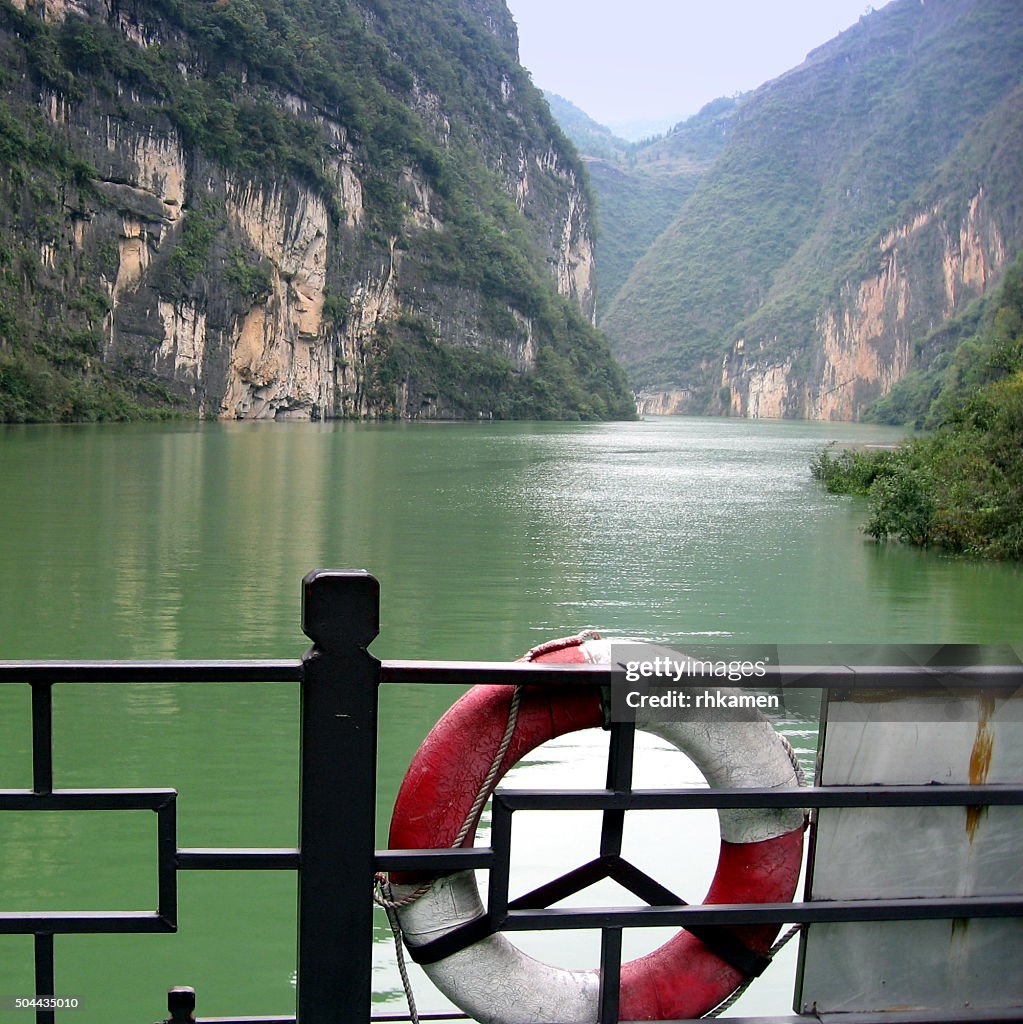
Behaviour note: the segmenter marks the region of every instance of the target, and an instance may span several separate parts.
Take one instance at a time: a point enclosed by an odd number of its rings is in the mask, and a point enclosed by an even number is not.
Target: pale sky
[[[530,70],[535,85],[571,100],[599,122],[607,124],[645,118],[675,120],[690,115],[711,99],[752,89],[799,64],[810,51],[852,25],[868,10],[867,0],[505,0],[518,26],[521,63]],[[873,7],[881,8],[887,0],[874,0]]]

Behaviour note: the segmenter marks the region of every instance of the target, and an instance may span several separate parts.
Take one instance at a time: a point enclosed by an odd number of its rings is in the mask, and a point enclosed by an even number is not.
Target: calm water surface
[[[823,493],[808,475],[808,458],[826,440],[891,440],[890,430],[848,425],[657,418],[634,424],[588,425],[205,424],[2,428],[0,436],[0,658],[296,657],[307,646],[299,627],[301,577],[315,566],[367,568],[382,580],[382,630],[372,649],[379,657],[508,659],[549,637],[586,629],[679,645],[722,638],[765,643],[1018,642],[1023,603],[1021,570],[870,543],[858,532],[863,504]],[[179,791],[180,846],[294,846],[297,826],[297,693],[288,685],[56,688],[55,786],[176,787]],[[126,1021],[163,1017],[163,992],[174,983],[197,986],[202,1016],[294,1011],[294,880],[289,873],[181,873],[178,936],[57,937],[58,989],[84,999],[77,1024],[106,1023],[111,1004]],[[18,815],[0,815],[0,889],[5,909],[148,909],[156,903],[150,812]],[[715,816],[631,815],[625,852],[688,899],[699,901],[714,868]],[[448,688],[386,690],[380,754],[380,846],[396,788],[417,744],[455,694]],[[593,855],[597,823],[585,817],[563,828],[516,816],[515,883],[521,891]],[[601,735],[577,734],[546,747],[516,771],[515,785],[603,785]],[[0,693],[0,788],[29,787],[28,692],[9,686]],[[649,739],[639,763],[640,785],[685,785],[699,780],[686,760]],[[758,982],[734,1012],[787,1013],[793,949],[785,963]],[[0,994],[32,991],[31,941],[0,936]],[[520,945],[567,966],[595,964],[595,938],[525,937]],[[816,741],[815,704],[808,696],[779,722],[809,765]],[[402,1005],[385,923],[380,917],[375,984],[381,1008]],[[634,932],[629,956],[653,947],[664,937]],[[444,1001],[418,981],[420,1009],[440,1009]],[[592,893],[590,903],[620,902],[612,887]]]

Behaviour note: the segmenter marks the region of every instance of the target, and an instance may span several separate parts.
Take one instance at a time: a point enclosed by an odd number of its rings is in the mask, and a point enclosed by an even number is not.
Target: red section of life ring
[[[420,747],[400,788],[392,818],[389,844],[392,849],[447,848],[453,843],[485,779],[505,729],[513,686],[479,686],[468,692],[445,713]],[[745,980],[741,973],[710,951],[699,939],[684,929],[655,951],[621,966],[620,1018],[624,1020],[666,1020],[700,1016],[717,1006]],[[795,892],[802,860],[802,827],[759,842],[735,843],[722,840],[716,872],[704,904],[790,902]],[[523,688],[515,732],[494,784],[521,758],[547,740],[575,731],[604,724],[600,693],[593,687]],[[550,663],[588,663],[584,637],[551,643],[533,651],[526,659]],[[750,950],[766,954],[780,928],[774,924],[731,929]],[[407,885],[424,879],[407,873],[391,876],[394,882]],[[477,822],[473,823],[462,845],[472,846]]]

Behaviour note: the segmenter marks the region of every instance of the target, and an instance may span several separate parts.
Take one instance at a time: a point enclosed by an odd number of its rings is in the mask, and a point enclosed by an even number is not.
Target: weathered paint
[[[486,778],[506,727],[513,687],[475,687],[448,710],[420,748],[399,791],[390,832],[391,848],[439,848],[453,844]],[[594,971],[574,971],[535,961],[498,933],[423,968],[431,979],[456,1005],[484,1024],[523,1024],[546,1021],[593,1024],[598,1018],[599,975]],[[803,813],[799,808],[720,811],[722,841],[717,869],[704,903],[785,902],[793,897],[801,868]],[[742,983],[744,975],[709,950],[693,933],[683,930],[652,953],[622,965],[620,1015],[626,1020],[665,1020],[698,1017],[715,1007]],[[713,787],[793,787],[799,785],[790,758],[769,720],[755,714],[750,721],[637,721],[637,727],[655,733],[688,755]],[[523,691],[515,729],[499,775],[542,742],[573,731],[603,725],[603,710],[597,689],[567,688],[557,691],[530,688]],[[435,880],[424,895],[396,912],[408,945],[421,946],[482,914],[482,905],[472,871]],[[528,660],[548,662],[610,662],[610,645],[605,641],[583,642],[581,637],[535,649]],[[778,932],[776,925],[737,928],[742,943],[756,952],[765,954]],[[411,895],[420,879],[406,875],[395,888],[397,898]],[[471,845],[476,822],[462,844]]]
[[[901,921],[809,926],[804,936],[797,1006],[804,1012],[876,1012],[899,1009],[944,1010],[1023,1006],[1023,919],[962,919],[941,921]],[[1023,861],[1019,854],[1023,808],[1012,806],[985,807],[821,809],[815,831],[806,898],[818,900],[1023,894]],[[1018,783],[1023,780],[1023,699],[981,695],[955,699],[949,691],[906,695],[858,693],[855,701],[830,702],[823,729],[819,785]]]
[[[991,764],[994,745],[994,735],[990,727],[990,718],[994,710],[994,698],[983,695],[979,700],[979,716],[974,743],[971,751],[969,765],[969,782],[974,785],[982,785],[986,783]],[[984,805],[972,805],[965,808],[966,820],[966,832],[971,842],[975,839],[978,827],[987,809]]]

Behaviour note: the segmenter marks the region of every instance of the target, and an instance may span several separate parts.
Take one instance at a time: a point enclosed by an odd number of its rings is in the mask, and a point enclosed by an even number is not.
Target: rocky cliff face
[[[693,410],[693,394],[690,390],[683,388],[656,389],[642,390],[636,393],[637,412],[641,415],[685,415]]]
[[[0,163],[0,189],[13,213],[0,219],[0,238],[26,262],[39,261],[18,328],[42,333],[57,317],[96,337],[80,370],[106,369],[164,389],[201,415],[245,419],[304,419],[341,416],[614,415],[628,407],[620,376],[581,409],[564,381],[563,394],[545,408],[533,408],[536,392],[551,393],[545,369],[554,358],[574,360],[582,376],[612,365],[605,344],[591,331],[594,303],[589,199],[577,164],[517,64],[514,23],[497,0],[448,0],[429,7],[438,18],[457,16],[495,41],[482,63],[478,93],[489,101],[477,124],[464,122],[465,95],[452,99],[412,65],[383,111],[396,122],[385,141],[369,136],[372,122],[347,123],[341,110],[270,80],[274,71],[228,56],[219,70],[186,16],[195,4],[137,0],[16,0],[17,13],[9,8],[0,25],[0,37],[15,73],[4,78],[9,111],[35,121],[73,170],[31,187],[16,155]],[[284,150],[298,170],[256,166],[237,140],[238,157],[224,151],[250,110],[230,93],[259,78],[255,132],[291,133],[313,151]],[[393,46],[400,33],[368,2],[348,27],[348,47],[365,38]],[[577,317],[576,350],[566,354],[552,324],[559,315]],[[33,36],[63,55],[64,67],[40,73]],[[252,18],[253,3],[219,0],[214,7]],[[462,240],[488,238],[475,265]],[[577,312],[556,315],[556,292]],[[223,134],[202,136],[216,117],[224,123]],[[86,317],[74,305],[83,293],[90,297]],[[152,68],[160,60],[161,89],[154,89]],[[519,406],[498,404],[514,391]],[[177,58],[169,70],[163,52]]]
[[[1023,26],[1012,0],[893,0],[809,55],[801,65],[752,93],[737,107],[725,146],[672,223],[645,252],[600,322],[635,383],[655,402],[690,412],[854,420],[909,373],[928,369],[933,333],[994,286],[1023,243],[1019,196],[1023,181]]]
[[[909,211],[900,224],[879,237],[870,270],[843,278],[836,297],[821,306],[803,353],[779,355],[770,338],[736,340],[723,361],[721,383],[728,391],[727,408],[733,414],[754,417],[793,417],[823,420],[858,420],[866,409],[914,369],[928,363],[927,338],[997,284],[1023,240],[1023,216],[1015,195],[1023,177],[1023,91],[1017,91],[978,131],[993,144],[983,147],[986,165],[941,181],[929,190],[932,199]]]

